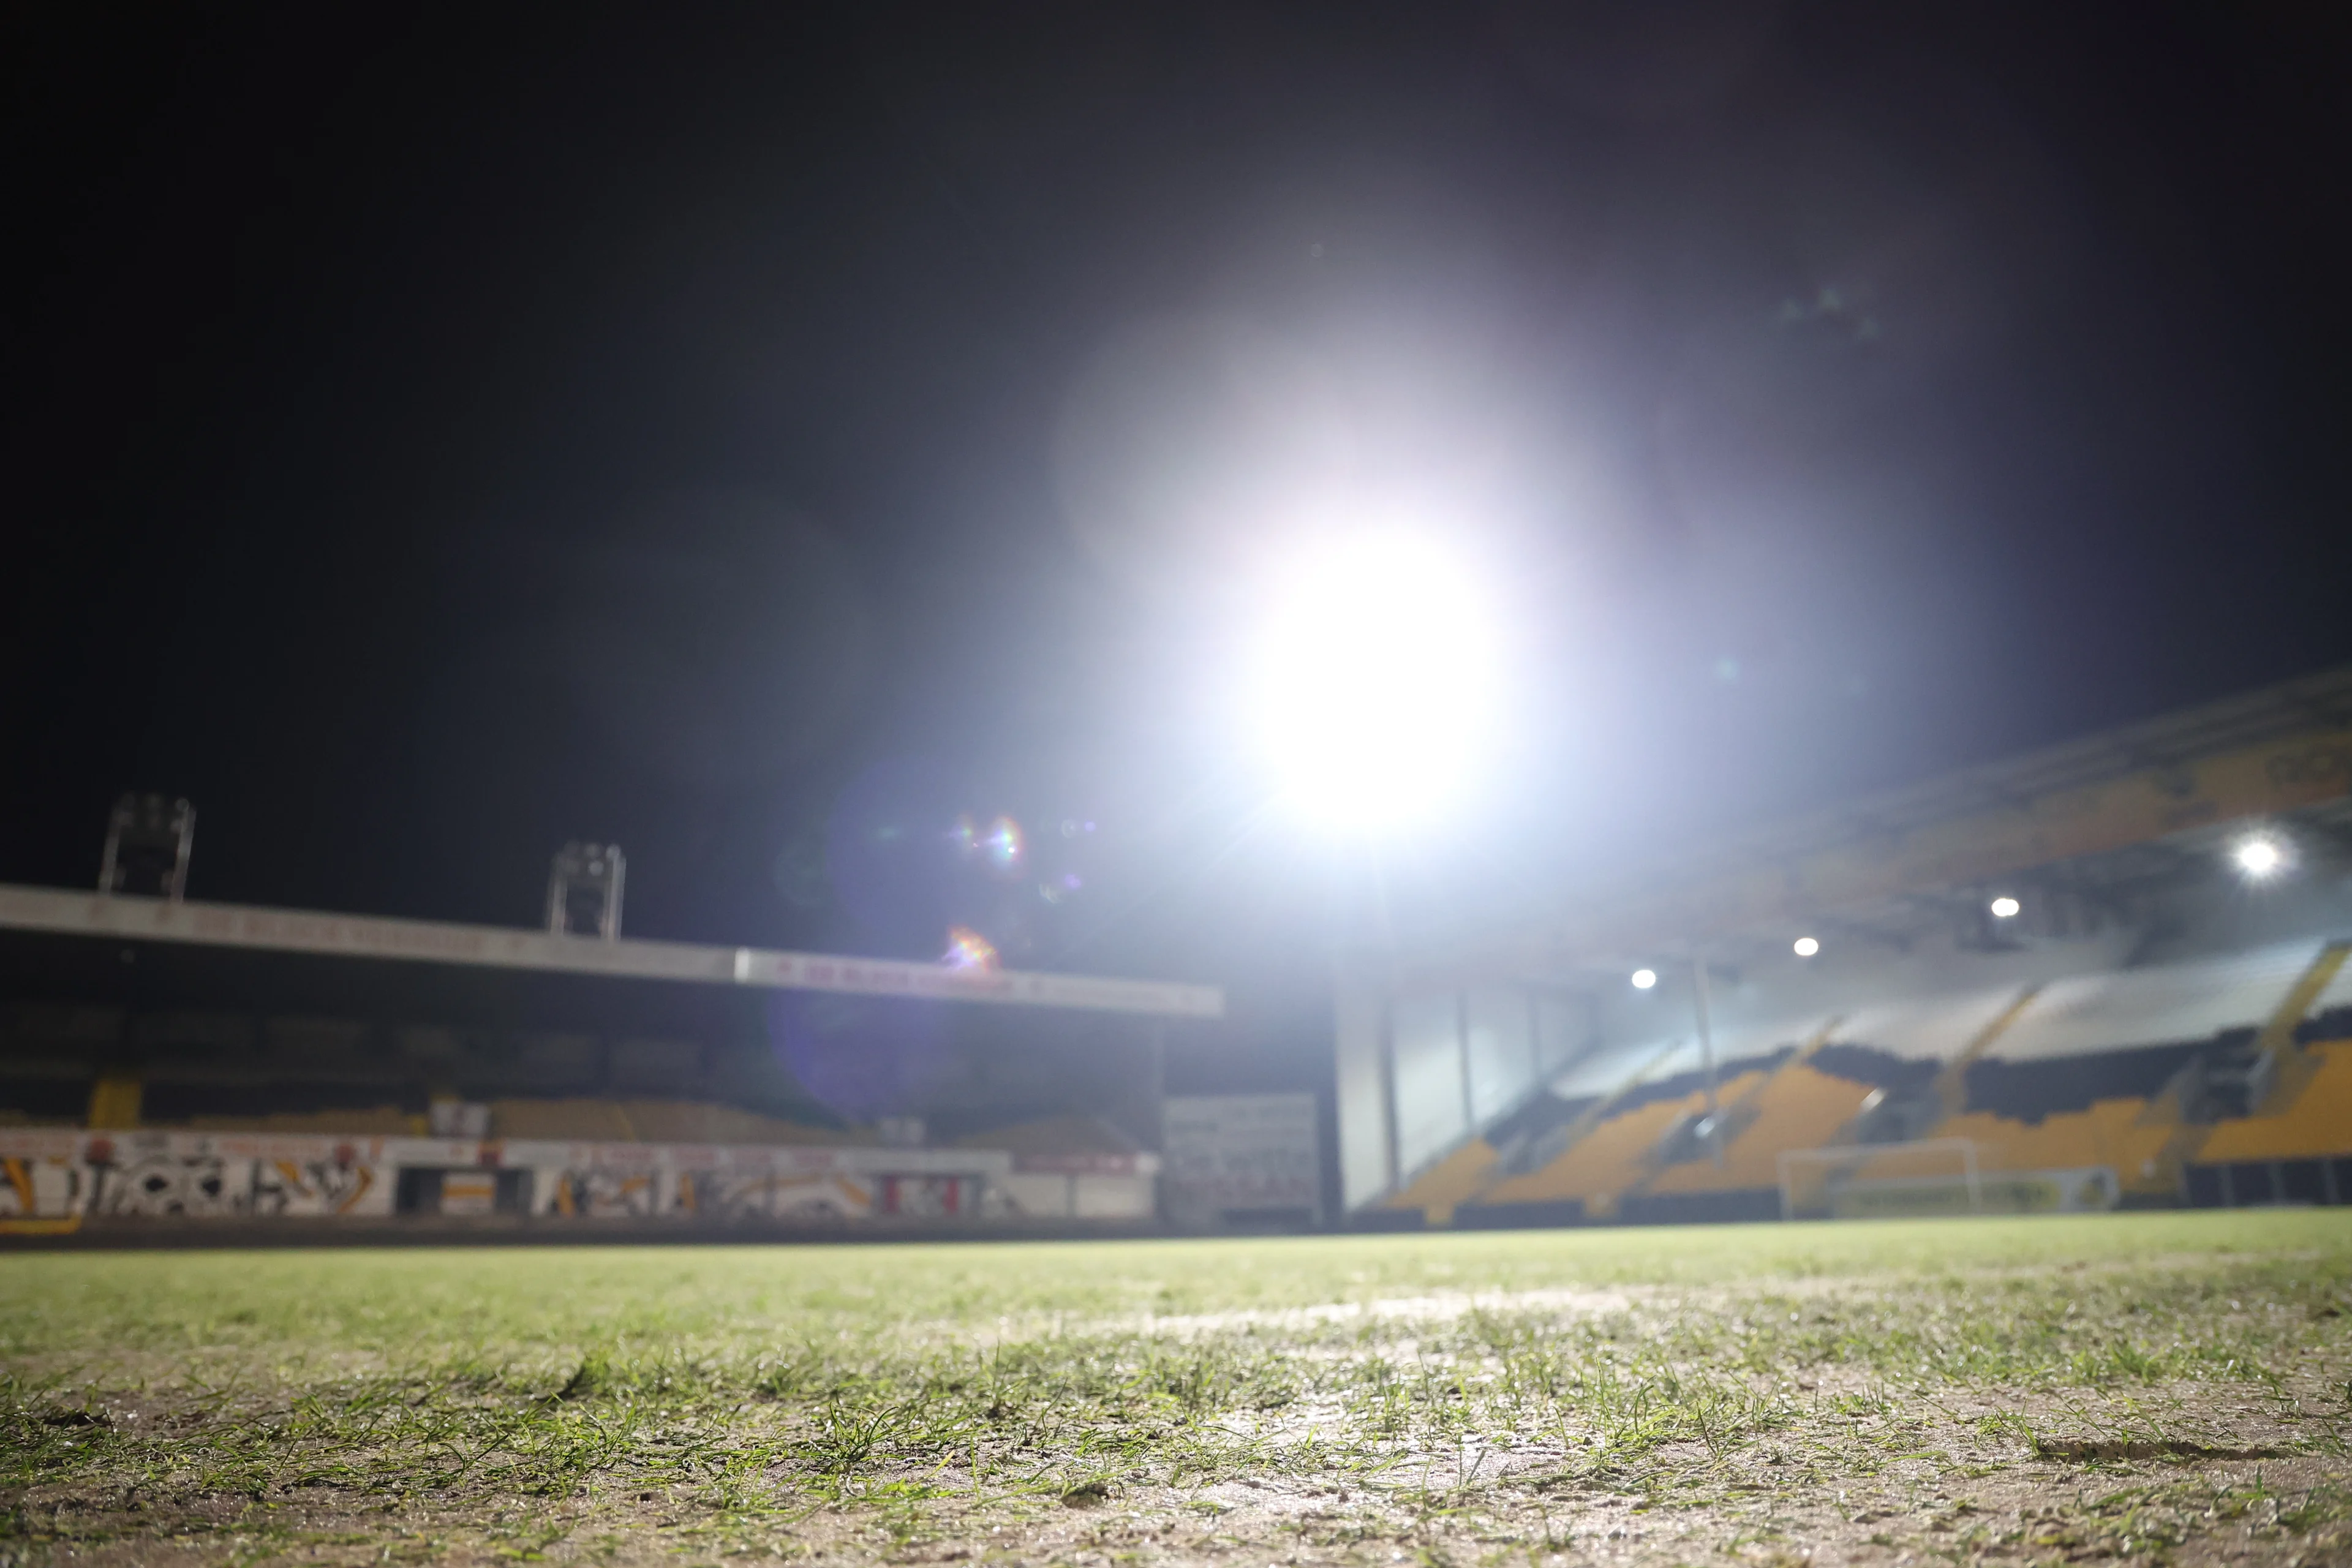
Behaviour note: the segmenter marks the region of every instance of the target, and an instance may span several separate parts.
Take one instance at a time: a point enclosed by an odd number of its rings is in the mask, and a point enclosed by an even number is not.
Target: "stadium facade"
[[[0,886],[0,1220],[22,1230],[172,1218],[506,1223],[596,1221],[781,1226],[844,1223],[1150,1222],[1159,1212],[1160,1071],[1169,1033],[1213,1024],[1224,1005],[1216,987],[621,938],[616,874],[576,917],[567,894],[610,847],[559,852],[544,932],[204,903],[183,899],[189,814],[124,806],[116,828],[177,820],[179,831],[147,834],[151,894],[125,891],[111,835],[98,892]]]

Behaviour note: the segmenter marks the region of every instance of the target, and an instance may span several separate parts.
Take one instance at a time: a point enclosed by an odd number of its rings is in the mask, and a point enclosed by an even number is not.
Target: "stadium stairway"
[[[2352,1039],[2315,1043],[2303,1047],[2317,1059],[2307,1082],[2288,1106],[2276,1113],[2222,1122],[2210,1131],[2184,1173],[2189,1201],[2201,1206],[2234,1206],[2248,1203],[2352,1203]]]
[[[2331,943],[2256,1042],[2245,1077],[2246,1115],[2216,1119],[2181,1152],[2182,1185],[2191,1204],[2232,1205],[2248,1202],[2352,1203],[2352,943]]]
[[[2231,1086],[2246,1119],[2268,1119],[2288,1110],[2315,1080],[2328,1058],[2305,1045],[2303,1031],[2326,1013],[2326,999],[2336,993],[2338,981],[2346,977],[2346,961],[2352,956],[2352,942],[2331,942],[2323,951],[2257,1038],[2242,1078]]]
[[[1819,1146],[1852,1119],[1870,1089],[1816,1068],[1812,1062],[1832,1037],[1840,1020],[1834,1018],[1769,1073],[1727,1115],[1721,1163],[1717,1163],[1702,1145],[1679,1162],[1659,1162],[1627,1191],[1621,1205],[1637,1205],[1667,1218],[1676,1207],[1700,1207],[1680,1201],[1703,1194],[1755,1194],[1776,1213],[1779,1157],[1784,1151]]]
[[[2026,1013],[2042,991],[2040,984],[2030,984],[2019,989],[1989,1022],[1969,1036],[1958,1050],[1936,1064],[1933,1075],[1919,1092],[1890,1095],[1882,1089],[1865,1098],[1854,1119],[1824,1143],[1825,1147],[1909,1144],[1935,1140],[1972,1138],[1967,1110],[1969,1072]],[[1894,1150],[1856,1165],[1851,1175],[1864,1181],[1904,1180],[1920,1176],[1937,1170],[1933,1158],[1905,1151]],[[1793,1206],[1804,1207],[1792,1197]]]
[[[2192,1167],[2224,1162],[2303,1158],[2300,1120],[2291,1115],[2313,1091],[2326,1062],[2326,1054],[2301,1043],[2306,1025],[2327,1012],[2327,1001],[2344,979],[2352,944],[2332,942],[2322,948],[2252,1041],[2226,1046],[2210,1059],[2191,1058],[2150,1107],[2148,1121],[2168,1126],[2171,1134],[2139,1177],[2150,1186],[2178,1192],[2189,1190]],[[2310,1102],[2324,1107],[2329,1090]],[[2315,1153],[2347,1151],[2312,1149]]]
[[[1803,1187],[1783,1187],[1782,1155],[1807,1150],[1865,1149],[1950,1136],[1947,1124],[1965,1109],[1968,1072],[2028,1009],[2041,987],[2027,986],[1916,1001],[1865,1010],[1842,1026],[1811,1065],[1831,1085],[1817,1097],[1824,1108],[1842,1104],[1847,1112],[1828,1129],[1812,1128],[1812,1137],[1786,1137],[1772,1152],[1773,1170],[1764,1175],[1786,1212],[1812,1212],[1825,1201],[1816,1184],[1827,1174],[1827,1165],[1796,1166],[1787,1173]],[[1879,1154],[1856,1164],[1847,1174],[1865,1180],[1898,1179],[1919,1174],[1917,1159]]]
[[[1987,1037],[1938,1074],[1935,1100],[1944,1114],[1905,1121],[1897,1137],[1969,1140],[1983,1171],[1992,1175],[2103,1169],[2113,1173],[2119,1202],[2177,1202],[2187,1187],[2187,1170],[2218,1134],[2232,1149],[2263,1140],[2243,1131],[2249,1112],[2297,1103],[2315,1071],[2294,1043],[2301,1023],[2343,967],[2347,949],[2332,942],[2315,952],[2302,944],[2164,969],[2078,977],[2022,996]],[[1892,1181],[1925,1176],[1939,1155],[1892,1150],[1851,1173],[1859,1181]],[[1864,1123],[1856,1142],[1893,1141]]]
[[[1831,1142],[1869,1143],[1922,1140],[1946,1134],[1946,1124],[1966,1109],[1968,1072],[2023,1015],[2042,989],[2038,984],[2024,985],[1995,1016],[1969,1038],[1958,1052],[1939,1063],[1923,1095],[1893,1098],[1882,1092],[1867,1099],[1857,1118]]]
[[[1622,1193],[1639,1178],[1644,1158],[1675,1124],[1704,1110],[1704,1092],[1694,1089],[1672,1097],[1643,1100],[1596,1121],[1580,1138],[1539,1169],[1498,1182],[1478,1194],[1476,1206],[1489,1223],[1510,1221],[1513,1206],[1527,1205],[1529,1219],[1546,1210],[1565,1209],[1594,1221],[1615,1218]],[[1752,1073],[1724,1082],[1722,1092],[1744,1092]]]
[[[1647,1054],[1640,1068],[1548,1134],[1518,1139],[1516,1157],[1491,1160],[1444,1217],[1485,1226],[1616,1218],[1656,1173],[1707,1148],[1703,1126],[1707,1100],[1701,1073],[1685,1064],[1694,1052],[1685,1040]],[[1732,1037],[1715,1097],[1717,1115],[1732,1138],[1758,1118],[1769,1084],[1801,1048],[1783,1045],[1760,1054],[1744,1047]],[[1659,1069],[1670,1064],[1681,1069],[1662,1077]]]

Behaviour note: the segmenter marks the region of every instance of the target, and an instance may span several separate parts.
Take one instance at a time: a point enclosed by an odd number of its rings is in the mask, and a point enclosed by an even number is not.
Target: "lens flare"
[[[999,816],[990,824],[981,847],[992,868],[999,874],[1008,876],[1018,872],[1024,856],[1024,841],[1020,825],[1009,816]]]
[[[948,835],[960,858],[982,860],[994,874],[1009,878],[1018,876],[1026,856],[1025,837],[1018,822],[1008,815],[999,815],[983,828],[977,827],[971,815],[959,815]]]
[[[777,992],[771,994],[767,1009],[771,1042],[776,1063],[822,1104],[846,1120],[865,1122],[881,1115],[898,1114],[949,1090],[965,1059],[955,1043],[947,1004],[803,992]]]
[[[959,925],[950,928],[948,933],[948,947],[940,961],[948,967],[961,970],[992,970],[999,967],[999,956],[996,949],[984,936],[971,928]]]

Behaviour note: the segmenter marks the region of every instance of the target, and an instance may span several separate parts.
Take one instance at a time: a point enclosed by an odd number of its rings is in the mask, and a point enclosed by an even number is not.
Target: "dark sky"
[[[567,837],[615,837],[630,851],[633,932],[931,955],[950,919],[982,924],[1014,962],[1219,978],[1295,962],[1328,930],[1332,857],[1265,823],[1209,671],[1237,635],[1236,542],[1281,528],[1283,497],[1335,480],[1429,510],[1503,584],[1519,679],[1511,741],[1477,803],[1378,852],[1395,886],[1444,910],[1559,884],[1580,858],[1979,761],[2352,658],[2346,49],[2318,6],[1727,5],[243,9],[16,5],[8,13],[7,594],[0,879],[84,884],[117,789],[184,792],[200,806],[196,896],[519,923],[536,919],[548,851]],[[1017,879],[948,842],[957,814],[1025,826]]]

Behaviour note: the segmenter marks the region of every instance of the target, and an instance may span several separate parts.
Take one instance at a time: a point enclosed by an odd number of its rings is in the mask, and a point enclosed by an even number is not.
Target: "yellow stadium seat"
[[[2146,1163],[2158,1158],[2172,1130],[2168,1125],[2146,1120],[2147,1100],[2132,1097],[2097,1101],[2086,1111],[2059,1113],[2032,1124],[1984,1111],[1966,1112],[1948,1119],[1936,1131],[1938,1139],[1969,1139],[1976,1142],[1980,1170],[2017,1172],[2105,1166],[2129,1179],[2137,1176]],[[1855,1173],[1861,1179],[1880,1180],[1948,1173],[1950,1156],[1933,1152],[1896,1150],[1873,1159]]]
[[[1422,1208],[1432,1224],[1448,1224],[1457,1205],[1470,1199],[1483,1184],[1488,1171],[1497,1158],[1497,1152],[1482,1138],[1474,1138],[1421,1173],[1391,1201],[1388,1206],[1401,1209]]]
[[[1720,1169],[1710,1161],[1690,1162],[1669,1167],[1647,1186],[1652,1194],[1685,1193],[1769,1187],[1778,1184],[1778,1156],[1785,1150],[1815,1148],[1823,1144],[1857,1114],[1870,1087],[1816,1070],[1804,1062],[1792,1062],[1776,1073],[1758,1096],[1756,1118],[1727,1144]]]
[[[1701,1109],[1704,1096],[1695,1093],[1682,1097],[1651,1101],[1601,1121],[1541,1169],[1502,1181],[1478,1196],[1481,1204],[1580,1200],[1590,1206],[1603,1197],[1612,1200],[1641,1176],[1645,1156],[1680,1117]]]
[[[2337,1041],[2305,1047],[2321,1058],[2315,1074],[2285,1109],[2277,1114],[2224,1121],[2214,1127],[2197,1151],[2196,1159],[2202,1163],[2245,1162],[2352,1154],[2352,1041]]]

